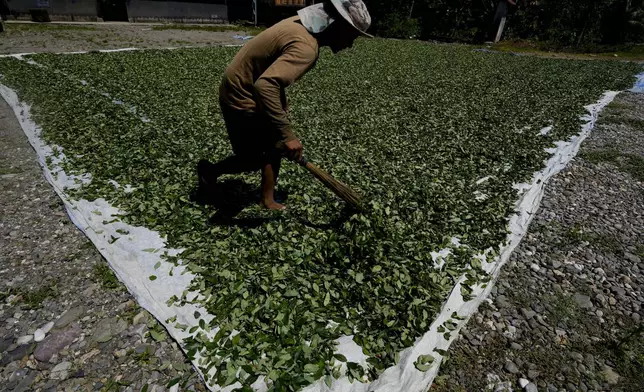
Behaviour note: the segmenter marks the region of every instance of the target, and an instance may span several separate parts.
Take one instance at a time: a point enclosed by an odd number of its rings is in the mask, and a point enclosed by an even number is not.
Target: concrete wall
[[[96,16],[97,12],[97,0],[10,0],[8,4],[11,10],[22,13],[26,13],[29,9],[42,8],[47,9],[50,15],[68,15],[91,16]]]
[[[213,4],[183,1],[126,0],[129,21],[145,21],[164,20],[181,21],[224,22],[228,20],[227,6],[223,4]],[[90,16],[95,18],[97,14],[97,0],[9,0],[9,7],[13,11],[25,14],[29,9],[40,8],[47,9],[50,15],[63,16]]]
[[[97,4],[96,0],[50,0],[50,4],[49,13],[55,15],[63,15],[67,14],[76,15],[87,15],[96,16],[97,10]]]
[[[135,0],[130,0],[127,5],[129,21],[157,20],[210,21],[219,21],[224,22],[228,20],[227,8],[226,5],[220,4],[194,3],[189,2],[167,1]]]

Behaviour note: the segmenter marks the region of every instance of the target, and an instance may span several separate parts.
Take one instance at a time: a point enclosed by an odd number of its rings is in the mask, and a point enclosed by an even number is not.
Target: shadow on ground
[[[191,195],[191,199],[199,205],[213,207],[218,211],[209,218],[209,224],[216,225],[235,226],[249,228],[254,228],[259,226],[268,221],[276,219],[271,217],[237,217],[246,208],[259,203],[259,189],[255,186],[248,184],[241,180],[237,179],[229,179],[220,182],[211,187],[198,186]]]
[[[258,187],[247,183],[239,179],[227,179],[210,188],[200,186],[193,190],[190,197],[193,202],[203,206],[213,207],[216,211],[208,220],[209,224],[220,226],[235,226],[245,228],[256,228],[267,222],[280,220],[288,211],[273,214],[269,216],[238,216],[247,208],[260,203],[260,192]],[[346,205],[339,214],[329,222],[321,223],[315,223],[302,216],[295,217],[301,224],[317,230],[330,230],[340,228],[356,211]],[[276,200],[281,203],[286,203],[289,195],[287,191],[276,191]]]

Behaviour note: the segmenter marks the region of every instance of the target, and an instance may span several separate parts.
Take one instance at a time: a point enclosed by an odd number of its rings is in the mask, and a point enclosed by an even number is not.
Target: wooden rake
[[[354,209],[362,211],[363,207],[361,201],[361,197],[352,189],[343,183],[337,180],[325,171],[307,160],[304,156],[298,163],[305,168],[327,188]]]

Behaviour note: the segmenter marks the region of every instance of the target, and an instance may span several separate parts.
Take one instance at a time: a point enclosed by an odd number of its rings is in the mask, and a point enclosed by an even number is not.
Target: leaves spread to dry
[[[210,326],[202,319],[186,343],[192,353],[203,348],[210,365],[219,370],[212,381],[223,386],[239,381],[245,390],[262,375],[273,391],[293,391],[324,377],[328,384],[343,373],[360,381],[374,378],[396,361],[397,354],[425,333],[459,276],[467,277],[462,293],[466,298],[471,285],[486,279],[479,262],[471,256],[504,243],[517,194],[512,184],[531,180],[532,173],[540,169],[553,142],[578,133],[584,105],[595,102],[605,90],[628,88],[640,66],[625,62],[552,60],[472,52],[471,48],[406,41],[372,40],[358,42],[353,50],[334,56],[324,50],[316,68],[289,91],[293,122],[310,158],[343,182],[357,189],[369,202],[368,212],[356,214],[343,210],[343,204],[296,165],[284,164],[278,189],[288,194],[289,211],[275,216],[251,205],[226,224],[208,223],[216,209],[191,202],[189,195],[196,185],[195,163],[202,158],[217,160],[231,153],[217,102],[217,89],[223,70],[238,49],[222,47],[71,55],[46,54],[30,56],[44,68],[14,59],[0,59],[0,82],[17,89],[21,98],[31,104],[46,141],[62,147],[67,173],[91,173],[92,182],[73,192],[73,197],[91,199],[103,197],[129,214],[121,218],[130,224],[145,226],[167,236],[169,247],[186,249],[174,263],[184,264],[197,275],[192,287],[203,294],[202,304],[215,318]],[[350,362],[339,371],[346,358],[335,353],[335,338],[351,334],[369,358],[367,368]],[[453,252],[438,267],[429,252],[451,247]],[[433,358],[429,352],[415,362],[420,371],[428,369]],[[258,174],[236,176],[251,185],[259,182]],[[110,180],[137,188],[132,194],[110,184]],[[219,328],[215,339],[206,339],[202,331]],[[539,135],[540,128],[554,126],[546,136]],[[462,247],[451,246],[451,237],[459,238]],[[448,335],[455,323],[440,327]],[[179,307],[186,297],[172,300]]]

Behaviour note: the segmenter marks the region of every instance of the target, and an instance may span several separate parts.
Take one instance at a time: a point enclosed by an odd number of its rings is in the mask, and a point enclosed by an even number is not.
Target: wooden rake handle
[[[326,187],[336,195],[356,210],[363,210],[361,199],[357,193],[345,184],[337,180],[325,171],[310,162],[303,156],[298,162],[298,164],[304,167]]]

